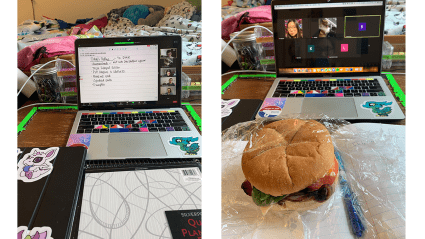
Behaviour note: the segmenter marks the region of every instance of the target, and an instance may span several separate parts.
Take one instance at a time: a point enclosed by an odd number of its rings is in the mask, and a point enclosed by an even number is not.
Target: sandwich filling
[[[328,199],[332,194],[332,185],[335,181],[338,174],[338,163],[335,157],[334,162],[332,166],[325,175],[314,183],[302,190],[294,193],[289,194],[276,197],[262,192],[253,186],[251,184],[247,179],[242,183],[241,187],[247,195],[251,196],[255,204],[259,206],[267,206],[273,203],[277,203],[283,206],[286,201],[299,202],[303,202],[311,200],[314,200],[318,202],[322,202]]]

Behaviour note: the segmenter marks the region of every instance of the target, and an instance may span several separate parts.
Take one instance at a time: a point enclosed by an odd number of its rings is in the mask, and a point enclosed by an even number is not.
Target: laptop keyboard
[[[278,85],[272,97],[359,97],[382,96],[386,96],[377,79],[369,78],[362,78],[360,79],[319,79],[315,80],[307,79],[303,79],[281,80]]]
[[[109,133],[132,132],[153,132],[176,131],[190,131],[190,128],[188,127],[180,113],[172,110],[168,111],[153,111],[131,112],[106,112],[86,113],[82,113],[78,127],[77,133]]]

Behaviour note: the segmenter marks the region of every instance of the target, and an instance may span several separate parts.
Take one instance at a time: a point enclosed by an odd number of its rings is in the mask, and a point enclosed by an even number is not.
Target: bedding
[[[194,16],[200,19],[200,11],[197,12],[193,6],[186,2],[183,2],[164,9],[163,7],[155,5],[144,5],[157,11],[165,11],[165,16],[153,27],[145,25],[136,25],[129,19],[122,17],[127,9],[133,5],[111,10],[108,14],[91,20],[88,22],[74,26],[63,34],[66,36],[58,37],[52,34],[45,36],[53,38],[44,38],[32,39],[27,36],[27,42],[18,40],[18,68],[24,71],[29,71],[30,67],[39,63],[41,58],[75,53],[73,44],[76,38],[97,37],[114,37],[137,36],[172,35],[180,35],[182,38],[182,65],[186,66],[201,65],[202,59],[201,55],[202,49],[201,39],[202,25],[202,21],[193,21],[189,19]],[[22,50],[19,49],[26,45]],[[177,13],[182,15],[174,15]]]
[[[134,25],[130,20],[123,17],[120,18],[116,21],[109,21],[108,25],[104,28],[103,33],[104,37],[115,37],[138,36],[172,35],[180,35],[182,38],[182,65],[186,66],[201,65],[202,37],[201,39],[202,23],[192,21],[177,15],[172,15],[165,21],[163,21],[161,26],[157,27],[152,27],[141,25]]]

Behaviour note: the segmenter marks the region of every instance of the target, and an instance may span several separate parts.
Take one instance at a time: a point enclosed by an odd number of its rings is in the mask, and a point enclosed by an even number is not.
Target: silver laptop
[[[269,91],[256,117],[273,117],[290,114],[300,114],[320,118],[324,115],[334,118],[339,118],[353,120],[401,120],[405,117],[381,76],[381,66],[384,24],[385,20],[385,1],[347,1],[321,0],[317,1],[303,0],[295,2],[278,0],[272,2],[272,10],[276,68],[277,77]]]
[[[155,159],[193,157],[201,157],[201,136],[181,107],[181,36],[156,36],[152,37],[82,39],[75,40],[75,46],[78,98],[79,111],[73,125],[67,146],[85,146],[88,150],[87,160],[106,159],[121,159],[142,158]]]

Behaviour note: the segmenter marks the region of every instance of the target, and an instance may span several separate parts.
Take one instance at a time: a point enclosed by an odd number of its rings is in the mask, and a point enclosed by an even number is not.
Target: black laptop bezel
[[[149,36],[106,38],[91,38],[77,39],[74,44],[75,48],[75,55],[78,98],[78,106],[79,110],[88,110],[92,111],[103,110],[121,110],[144,109],[175,108],[181,108],[181,92],[182,54],[182,42],[181,37],[177,35],[171,36]],[[92,104],[88,106],[82,104],[81,99],[79,76],[79,62],[78,51],[79,47],[108,46],[120,46],[114,43],[125,43],[128,42],[135,42],[131,45],[158,45],[158,93],[159,99],[155,102],[150,101],[134,105],[120,105],[112,103],[106,103],[108,102]],[[160,100],[161,97],[160,92],[160,78],[161,66],[160,49],[170,49],[175,47],[177,50],[177,59],[181,59],[176,61],[176,96],[170,96],[173,100],[167,102],[176,102],[174,103],[168,103],[158,104],[158,102],[164,102],[164,100]]]
[[[379,61],[378,68],[378,72],[366,72],[344,73],[294,73],[296,74],[279,73],[278,61],[276,45],[274,43],[275,62],[276,76],[284,78],[319,78],[323,77],[328,78],[349,78],[365,76],[380,76],[382,69],[382,61]],[[291,0],[274,0],[271,4],[272,17],[274,42],[277,42],[278,38],[277,30],[277,10],[273,7],[276,5],[284,5],[305,4],[326,3],[324,4],[355,2],[374,2],[379,0],[299,0],[295,1]],[[386,0],[381,0],[383,3],[380,13],[376,12],[381,16],[380,43],[380,59],[382,59],[382,47],[384,39],[385,17]],[[303,68],[301,67],[294,67],[297,68]],[[334,67],[327,67],[330,68],[336,68]]]

